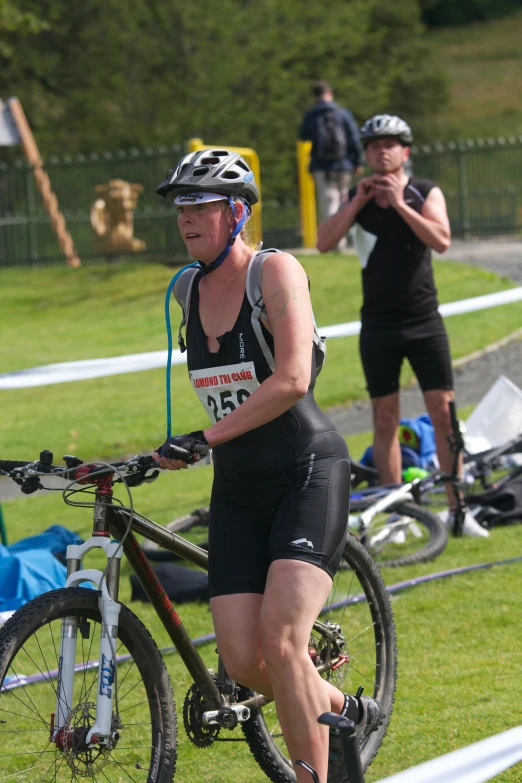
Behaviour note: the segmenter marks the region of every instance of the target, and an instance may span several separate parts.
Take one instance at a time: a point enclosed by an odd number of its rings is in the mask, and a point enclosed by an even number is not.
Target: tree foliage
[[[464,25],[479,21],[484,21],[488,19],[501,16],[514,11],[520,9],[520,0],[421,0],[422,14],[422,21],[430,27],[446,27]]]
[[[265,195],[293,195],[295,182],[295,136],[303,113],[310,104],[310,83],[321,77],[332,83],[338,101],[352,110],[359,123],[375,112],[401,113],[413,126],[418,140],[429,138],[431,116],[448,100],[445,80],[434,61],[422,27],[418,0],[342,0],[327,7],[319,0],[209,0],[197,3],[174,3],[170,0],[91,0],[87,3],[72,3],[68,0],[19,0],[17,7],[23,16],[43,22],[28,35],[22,26],[9,34],[10,45],[17,55],[9,56],[0,50],[0,95],[18,94],[44,154],[65,150],[69,152],[179,143],[193,136],[212,144],[254,147],[260,154]]]

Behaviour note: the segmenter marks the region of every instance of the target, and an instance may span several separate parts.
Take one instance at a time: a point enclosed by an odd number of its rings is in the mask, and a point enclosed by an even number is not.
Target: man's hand
[[[391,173],[384,176],[374,175],[372,179],[377,197],[383,202],[387,202],[388,205],[396,209],[405,205],[404,198],[404,182],[398,174]]]
[[[374,197],[376,193],[373,180],[371,177],[367,177],[360,180],[357,184],[356,192],[354,196],[353,201],[363,206],[367,203]]]

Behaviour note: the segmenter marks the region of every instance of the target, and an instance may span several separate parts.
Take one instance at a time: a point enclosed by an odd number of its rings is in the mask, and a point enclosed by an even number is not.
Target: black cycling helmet
[[[156,190],[158,194],[172,201],[176,196],[195,191],[221,193],[232,198],[237,197],[247,202],[250,207],[259,201],[259,194],[253,173],[243,158],[237,153],[224,149],[211,148],[189,153],[182,158],[175,168],[171,169]]]
[[[374,116],[365,122],[361,129],[360,136],[363,145],[374,139],[387,136],[396,137],[402,144],[407,146],[412,143],[413,139],[412,131],[407,123],[399,117],[386,114],[380,114]]]

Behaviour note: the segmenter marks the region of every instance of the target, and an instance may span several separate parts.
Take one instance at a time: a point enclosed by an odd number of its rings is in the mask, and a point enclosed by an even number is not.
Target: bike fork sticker
[[[100,683],[100,689],[99,691],[100,695],[111,698],[112,694],[112,690],[111,687],[114,681],[114,670],[115,666],[113,660],[108,658],[102,653],[102,661]]]

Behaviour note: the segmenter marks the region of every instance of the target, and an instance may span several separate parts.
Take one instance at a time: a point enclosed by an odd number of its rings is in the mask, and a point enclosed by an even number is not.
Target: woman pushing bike
[[[247,293],[255,259],[261,255],[247,244],[243,230],[259,197],[253,173],[240,155],[223,149],[209,149],[186,154],[156,190],[174,203],[181,237],[198,266],[180,274],[191,275],[189,294],[183,294],[189,378],[212,423],[206,430],[169,437],[153,455],[163,469],[185,469],[207,445],[213,449],[214,475],[209,522],[209,574],[210,604],[219,651],[230,677],[274,700],[291,760],[301,759],[315,767],[322,782],[339,783],[346,780],[338,739],[332,739],[328,754],[328,728],[317,723],[318,716],[329,710],[353,719],[361,737],[378,728],[384,718],[378,703],[370,697],[347,695],[319,676],[309,649],[310,631],[327,597],[343,551],[349,508],[350,463],[345,441],[318,407],[313,394],[317,370],[323,359],[314,325],[307,275],[295,257],[282,251],[263,252],[261,283],[253,306]],[[301,765],[295,765],[297,782],[310,783],[310,775]]]

